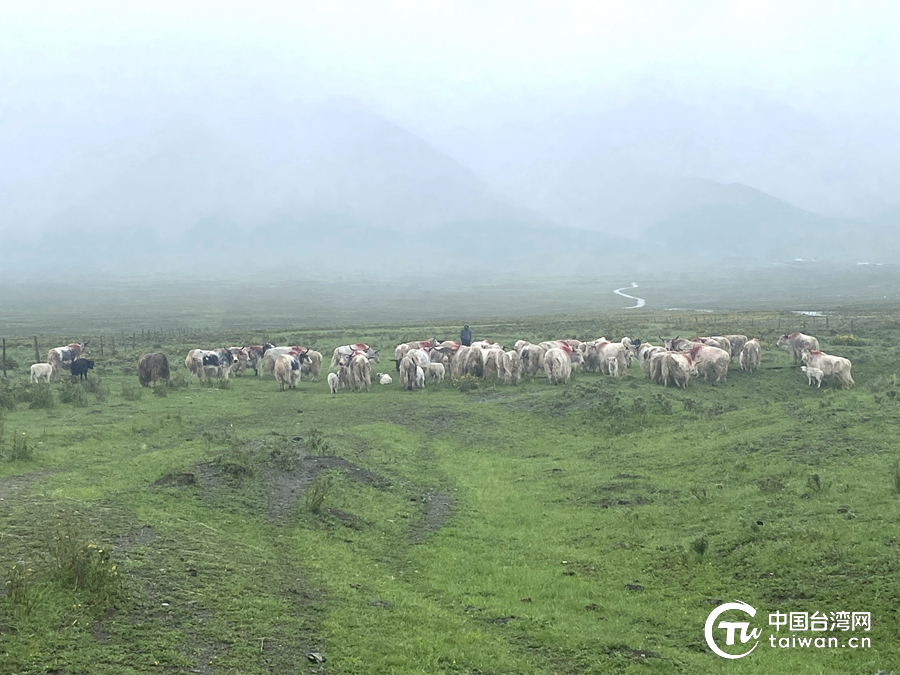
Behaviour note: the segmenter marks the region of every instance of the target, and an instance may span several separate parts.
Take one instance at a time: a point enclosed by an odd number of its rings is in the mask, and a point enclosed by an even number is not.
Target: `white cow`
[[[431,362],[429,365],[427,370],[428,380],[432,382],[443,382],[445,374],[445,369],[443,365],[444,364]]]
[[[543,368],[551,384],[568,383],[571,377],[572,369],[572,363],[567,353],[562,348],[551,348],[545,352],[543,360]]]
[[[328,373],[327,380],[330,390],[332,394],[336,394],[338,390],[339,386],[339,374],[332,372]]]
[[[365,353],[358,353],[351,359],[349,367],[350,369],[350,381],[352,388],[358,391],[369,391],[371,382],[371,366]]]
[[[801,362],[804,351],[819,351],[819,344],[817,338],[798,332],[794,332],[789,334],[784,334],[777,340],[777,347],[784,349],[790,353],[795,363]]]
[[[822,370],[818,368],[805,366],[801,366],[801,370],[806,373],[808,380],[808,384],[812,385],[814,381],[819,389],[821,387],[821,383],[824,377],[824,374]]]
[[[31,383],[36,383],[43,378],[45,382],[49,383],[53,374],[53,366],[48,363],[35,363],[30,368],[30,379]]]
[[[739,360],[742,371],[752,372],[759,369],[761,358],[761,349],[758,339],[754,339],[746,340],[739,354]]]
[[[607,360],[607,369],[610,375],[614,377],[619,377],[619,370],[618,359],[615,357],[609,357]]]
[[[802,361],[806,366],[820,369],[824,375],[830,375],[836,377],[841,383],[843,388],[848,388],[854,384],[851,374],[852,364],[850,360],[843,357],[830,355],[817,350],[812,351],[804,351],[801,357]]]
[[[300,359],[296,356],[289,354],[282,354],[277,356],[274,366],[273,371],[276,380],[280,386],[280,390],[284,391],[286,386],[290,389],[295,389],[301,378]]]

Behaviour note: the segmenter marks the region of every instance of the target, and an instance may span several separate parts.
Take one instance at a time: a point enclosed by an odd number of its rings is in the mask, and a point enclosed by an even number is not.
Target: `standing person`
[[[460,341],[462,345],[467,346],[471,346],[472,337],[472,333],[470,329],[468,324],[465,324],[460,334]]]

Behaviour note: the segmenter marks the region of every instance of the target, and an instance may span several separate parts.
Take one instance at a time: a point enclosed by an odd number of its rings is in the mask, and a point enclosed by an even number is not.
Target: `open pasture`
[[[0,386],[0,591],[0,673],[11,673],[524,673],[875,673],[900,663],[897,577],[900,572],[900,379],[900,325],[894,308],[816,317],[777,313],[631,312],[472,324],[475,339],[490,337],[510,346],[516,339],[658,337],[743,333],[763,340],[762,368],[754,375],[742,374],[735,358],[724,385],[693,381],[686,391],[652,385],[635,364],[622,379],[578,372],[569,386],[550,386],[544,377],[516,386],[481,384],[464,392],[450,382],[404,393],[397,379],[366,394],[329,392],[324,376],[283,393],[274,381],[245,374],[224,384],[188,383],[183,358],[190,348],[257,343],[302,344],[329,355],[341,343],[364,341],[382,349],[383,360],[372,372],[390,372],[393,345],[408,339],[455,338],[459,326],[418,325],[290,330],[151,330],[98,355],[99,334],[39,334],[40,349],[90,338],[96,366],[88,382],[27,385],[33,338],[8,336],[9,379]],[[759,649],[734,663],[712,655],[703,638],[703,623],[716,604],[736,599],[770,612],[871,612],[871,649]],[[851,358],[856,386],[847,392],[829,380],[818,390],[774,343],[782,332],[801,329],[818,337],[824,351]],[[139,388],[136,359],[150,350],[167,352],[175,381],[155,390]]]

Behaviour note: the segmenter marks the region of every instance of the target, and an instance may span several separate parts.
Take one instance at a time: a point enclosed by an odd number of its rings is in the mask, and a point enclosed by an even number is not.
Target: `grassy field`
[[[183,357],[191,347],[260,342],[309,345],[327,355],[339,344],[363,340],[388,351],[401,340],[454,336],[457,326],[405,325],[247,332],[237,328],[187,332],[174,328],[106,345],[90,383],[29,386],[25,374],[33,358],[31,331],[8,339],[9,379],[0,385],[0,575],[0,673],[373,673],[856,673],[868,675],[900,663],[897,577],[900,570],[900,380],[900,321],[895,307],[812,318],[783,313],[632,312],[472,323],[475,336],[501,340],[606,337],[738,333],[762,336],[763,369],[751,376],[734,367],[723,385],[694,382],[685,392],[651,385],[636,365],[621,379],[578,373],[569,386],[552,387],[542,378],[514,387],[484,384],[465,392],[449,383],[414,392],[376,385],[370,393],[330,395],[323,378],[282,394],[272,379],[239,376],[223,387],[188,383]],[[774,612],[871,612],[871,649],[771,649],[767,614]],[[827,351],[852,358],[855,389],[811,388],[786,353],[773,349],[778,334],[805,326]],[[713,607],[738,598],[757,608],[764,643],[747,658],[729,662],[713,654],[704,640],[703,625]],[[141,390],[134,371],[138,354],[163,349],[176,367],[172,386]],[[39,333],[40,350],[85,336]]]

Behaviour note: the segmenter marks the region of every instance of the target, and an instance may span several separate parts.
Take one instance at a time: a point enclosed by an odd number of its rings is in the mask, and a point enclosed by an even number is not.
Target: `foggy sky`
[[[606,115],[612,126],[635,114],[649,116],[630,132],[672,133],[674,140],[658,158],[658,149],[629,146],[640,170],[750,185],[814,211],[865,216],[897,204],[895,187],[900,178],[900,4],[893,2],[722,2],[251,2],[180,2],[4,3],[0,13],[0,187],[17,183],[95,142],[99,132],[108,143],[134,136],[164,120],[195,112],[207,115],[341,96],[351,96],[489,178],[509,197],[517,187],[503,184],[501,175],[510,156],[535,165],[577,152],[592,119]],[[758,147],[802,137],[812,129],[819,135],[798,143],[796,167],[755,162]],[[700,145],[732,143],[728,158],[678,150],[685,137]],[[711,139],[700,138],[709,120],[721,127]],[[811,164],[826,165],[823,175],[803,179]],[[809,155],[825,140],[822,156]]]

